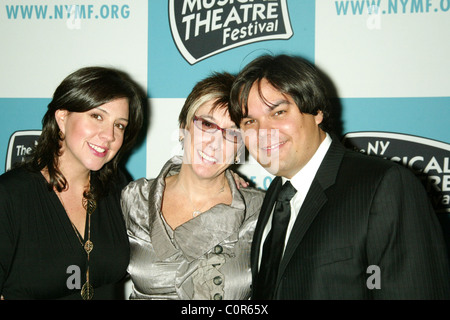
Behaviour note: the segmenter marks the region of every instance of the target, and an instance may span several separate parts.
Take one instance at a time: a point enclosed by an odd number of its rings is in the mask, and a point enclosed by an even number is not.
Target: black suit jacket
[[[419,180],[407,169],[393,162],[349,151],[334,137],[331,145],[314,179],[293,227],[280,265],[275,292],[275,299],[450,299],[450,267],[441,227]],[[281,177],[276,177],[267,191],[253,239],[251,257],[253,280],[257,277],[259,254],[262,234],[281,186]],[[379,284],[379,289],[372,287]]]

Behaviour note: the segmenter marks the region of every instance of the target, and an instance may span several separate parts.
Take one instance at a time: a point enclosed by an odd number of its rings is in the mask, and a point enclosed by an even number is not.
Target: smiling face
[[[250,153],[266,170],[275,175],[291,178],[304,167],[314,154],[326,135],[319,127],[323,116],[321,112],[315,115],[301,113],[298,107],[290,96],[282,94],[271,85],[265,78],[259,82],[255,82],[250,90],[248,100],[248,115],[241,122],[241,128],[244,133],[245,144]]]
[[[218,176],[226,170],[234,161],[240,144],[224,139],[222,131],[219,129],[214,132],[205,132],[206,128],[216,127],[216,125],[221,128],[227,130],[232,130],[233,134],[240,131],[231,120],[226,108],[215,108],[212,112],[213,101],[208,101],[198,108],[195,113],[196,120],[190,122],[185,130],[184,145],[184,163],[189,164],[196,175],[203,178],[213,178]]]
[[[122,146],[125,130],[128,123],[129,109],[128,99],[124,98],[119,98],[85,112],[79,113],[60,109],[55,112],[55,116],[59,127],[65,137],[62,143],[62,154],[59,160],[60,166],[68,168],[72,170],[89,170],[96,171],[101,169],[103,165],[112,160]]]

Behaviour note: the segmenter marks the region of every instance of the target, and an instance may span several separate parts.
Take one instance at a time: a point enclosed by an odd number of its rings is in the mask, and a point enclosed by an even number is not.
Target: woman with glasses
[[[187,98],[179,116],[180,136],[184,150],[183,157],[175,156],[167,162],[156,179],[141,179],[129,184],[122,193],[122,208],[127,226],[131,248],[130,264],[128,268],[133,284],[130,299],[228,299],[248,299],[250,295],[251,276],[250,263],[250,247],[257,218],[264,196],[262,191],[250,187],[238,189],[233,174],[228,168],[239,160],[243,145],[239,129],[231,120],[228,113],[229,93],[235,77],[227,73],[216,73],[196,84]]]

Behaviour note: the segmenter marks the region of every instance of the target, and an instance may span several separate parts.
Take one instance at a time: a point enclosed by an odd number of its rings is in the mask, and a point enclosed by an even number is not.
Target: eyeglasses
[[[241,143],[242,139],[241,133],[237,130],[229,129],[224,129],[213,123],[200,117],[198,117],[194,115],[193,120],[195,126],[199,129],[206,133],[213,134],[220,130],[224,139],[228,141],[232,142],[236,144]]]

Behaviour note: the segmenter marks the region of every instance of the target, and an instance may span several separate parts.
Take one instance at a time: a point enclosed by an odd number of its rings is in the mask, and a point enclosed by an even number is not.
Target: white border
[[[13,144],[14,139],[19,136],[32,135],[36,135],[40,136],[40,135],[42,131],[40,130],[25,130],[21,131],[17,131],[12,134],[9,140],[6,158],[6,165],[5,172],[11,169],[11,159]]]

